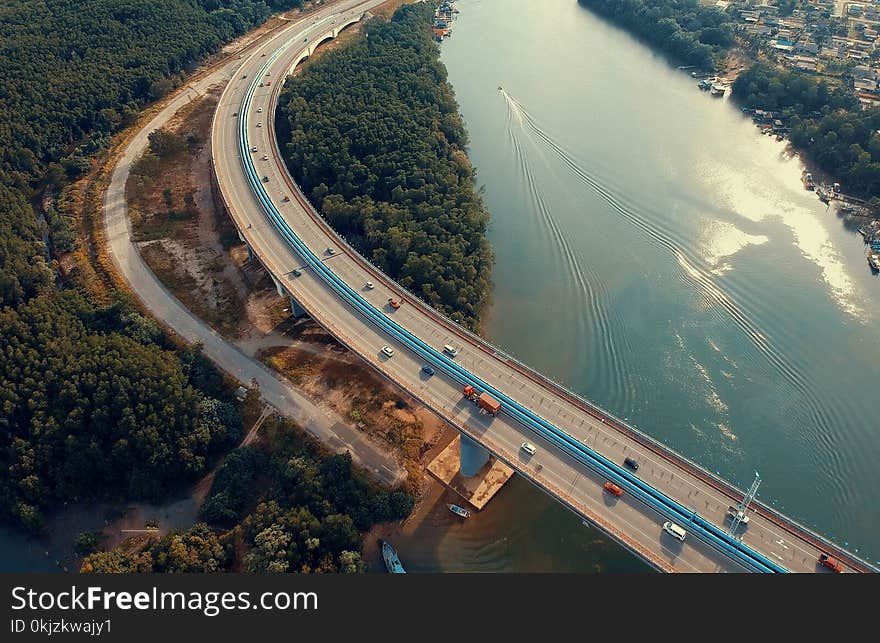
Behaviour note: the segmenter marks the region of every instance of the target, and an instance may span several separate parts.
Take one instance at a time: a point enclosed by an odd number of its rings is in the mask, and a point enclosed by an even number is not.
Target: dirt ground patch
[[[415,0],[389,0],[370,11],[374,15],[383,17],[388,20],[398,8],[403,5],[415,2]]]
[[[135,165],[126,187],[134,238],[144,258],[160,279],[184,305],[231,340],[248,337],[255,332],[267,333],[282,319],[278,309],[282,301],[271,288],[271,281],[261,267],[250,262],[231,222],[217,206],[211,180],[210,128],[213,115],[222,88],[218,86],[183,109],[164,130],[175,137],[173,141],[180,149],[158,156],[148,151]]]
[[[343,416],[349,418],[371,438],[391,448],[403,461],[412,478],[421,481],[425,455],[440,439],[447,425],[398,388],[385,380],[355,355],[339,344],[316,324],[309,319],[302,319],[284,329],[285,336],[292,340],[291,345],[266,348],[259,356],[268,366],[282,373],[312,398]]]

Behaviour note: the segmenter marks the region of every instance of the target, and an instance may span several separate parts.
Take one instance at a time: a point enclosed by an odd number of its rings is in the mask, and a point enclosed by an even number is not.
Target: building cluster
[[[772,53],[793,69],[809,73],[844,74],[864,108],[880,104],[880,0],[849,2],[845,0],[800,0],[790,12],[791,4],[785,0],[751,0],[725,1],[716,4],[738,20],[741,34],[767,52]]]

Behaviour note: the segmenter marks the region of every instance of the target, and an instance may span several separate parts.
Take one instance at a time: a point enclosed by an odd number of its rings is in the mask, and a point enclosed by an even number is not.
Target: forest
[[[204,473],[209,463],[235,444],[241,433],[241,421],[220,375],[197,351],[175,347],[155,323],[139,314],[121,295],[110,303],[91,301],[82,283],[59,275],[33,206],[88,170],[92,157],[107,145],[110,135],[132,122],[140,108],[175,88],[184,74],[227,41],[264,21],[272,11],[301,5],[301,0],[250,1],[246,0],[6,0],[0,13],[0,55],[5,63],[0,85],[0,401],[0,520],[39,531],[45,511],[64,502],[96,498],[155,499]],[[68,247],[76,241],[67,237],[61,245]]]
[[[263,444],[242,447],[231,452],[218,469],[201,512],[204,521],[187,530],[175,531],[131,550],[94,551],[83,559],[82,572],[112,572],[135,571],[164,572],[237,571],[256,572],[329,572],[354,573],[366,570],[360,555],[364,532],[378,522],[404,518],[413,508],[413,497],[402,491],[381,489],[354,469],[350,454],[328,455],[310,438],[274,418],[263,427],[269,437]]]
[[[733,85],[733,98],[746,107],[780,112],[790,129],[789,136],[792,146],[843,185],[845,193],[870,199],[880,194],[880,110],[876,108],[862,110],[857,99],[849,88],[842,86],[830,86],[827,82],[799,72],[786,70],[759,63],[742,74]]]
[[[724,54],[734,43],[733,22],[727,14],[713,6],[708,6],[696,0],[577,0],[580,5],[625,28],[647,43],[666,53],[676,61],[693,66],[702,71],[711,72],[716,68],[715,57]]]
[[[403,5],[389,22],[374,20],[364,24],[365,35],[343,49],[329,52],[285,86],[277,114],[279,141],[288,141],[283,149],[289,170],[328,222],[361,253],[421,299],[468,326],[476,327],[489,291],[493,256],[485,235],[489,217],[479,194],[474,189],[474,171],[466,155],[467,136],[431,30],[432,4]]]

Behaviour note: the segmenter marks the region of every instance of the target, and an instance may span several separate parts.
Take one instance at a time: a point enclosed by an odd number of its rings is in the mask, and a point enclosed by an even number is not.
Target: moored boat
[[[872,272],[876,273],[880,272],[880,255],[876,254],[870,254],[867,258],[868,263],[872,271]]]
[[[815,184],[812,177],[811,173],[804,170],[802,173],[802,180],[804,187],[808,190],[815,190]]]
[[[463,518],[467,518],[471,516],[469,510],[463,508],[455,504],[451,504],[447,506],[451,512]]]
[[[383,558],[388,572],[393,573],[406,573],[396,552],[389,542],[383,540],[381,543]]]

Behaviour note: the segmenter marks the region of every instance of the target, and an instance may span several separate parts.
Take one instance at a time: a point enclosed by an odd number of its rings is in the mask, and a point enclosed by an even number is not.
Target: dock
[[[506,464],[493,457],[472,477],[463,477],[460,472],[460,460],[461,438],[457,434],[449,445],[440,452],[427,466],[428,472],[443,485],[457,494],[468,504],[477,510],[481,510],[514,474],[514,470]]]

